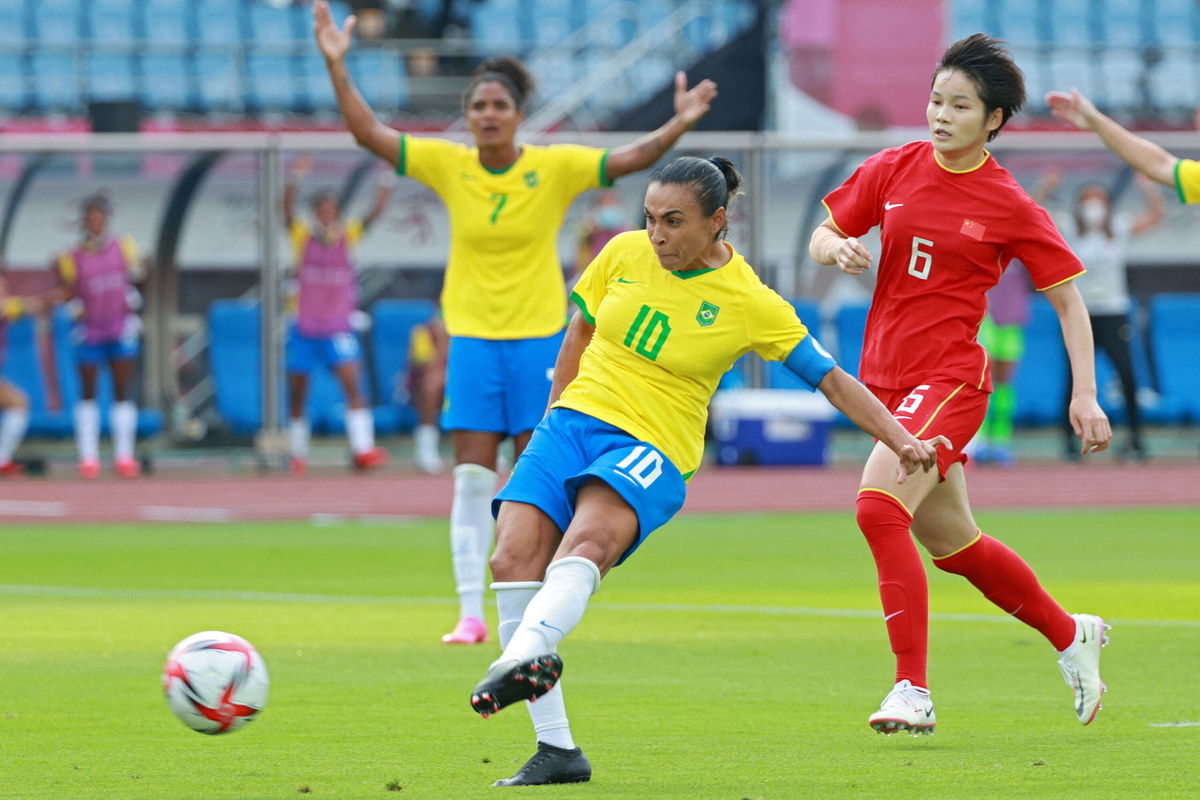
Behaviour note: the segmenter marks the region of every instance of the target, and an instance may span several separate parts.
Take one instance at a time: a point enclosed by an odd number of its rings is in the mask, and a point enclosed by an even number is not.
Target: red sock
[[[882,605],[892,650],[896,657],[896,683],[906,679],[917,687],[927,688],[928,585],[925,570],[910,532],[911,516],[898,500],[882,492],[866,490],[859,492],[857,500],[857,522],[867,540],[876,564]]]
[[[1061,651],[1071,645],[1075,636],[1075,622],[1042,587],[1030,566],[1016,553],[1001,542],[981,532],[975,541],[951,555],[932,560],[936,566],[945,571],[964,576],[992,602],[1006,612],[1042,633],[1056,649]]]

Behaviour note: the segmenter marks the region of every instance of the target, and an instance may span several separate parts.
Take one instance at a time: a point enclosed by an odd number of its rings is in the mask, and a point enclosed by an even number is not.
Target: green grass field
[[[892,663],[878,609],[873,567],[850,514],[683,516],[655,535],[633,560],[610,575],[578,630],[564,645],[566,695],[576,738],[594,764],[592,784],[509,791],[558,798],[1168,798],[1194,796],[1200,727],[1163,724],[1200,721],[1200,513],[1194,510],[981,513],[980,524],[1024,554],[1067,609],[1101,613],[1115,625],[1105,654],[1106,708],[1091,727],[1079,726],[1049,645],[1035,633],[1000,614],[962,580],[931,569],[931,674],[940,725],[935,737],[880,736],[864,722],[891,684]],[[468,710],[467,695],[496,651],[491,647],[449,648],[438,641],[455,619],[444,521],[393,527],[294,524],[5,527],[0,540],[0,798],[181,799],[192,798],[476,798],[503,794],[489,783],[512,773],[533,751],[526,711],[516,706],[484,722]],[[159,670],[168,648],[185,635],[204,629],[229,629],[255,642],[271,670],[272,694],[265,713],[244,730],[218,738],[194,734],[171,716],[160,693]]]

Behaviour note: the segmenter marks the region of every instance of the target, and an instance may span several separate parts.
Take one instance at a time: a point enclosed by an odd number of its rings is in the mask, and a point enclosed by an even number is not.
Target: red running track
[[[368,476],[331,474],[297,478],[278,476],[149,477],[130,481],[28,480],[0,482],[0,522],[62,521],[122,522],[141,521],[219,521],[269,519],[302,519],[317,516],[373,518],[448,516],[451,501],[452,479],[393,471]],[[978,468],[969,473],[968,482],[974,508],[1072,508],[1150,506],[1200,506],[1200,462],[1180,461],[1129,466],[1112,463],[1073,465],[1028,465],[1014,469]],[[810,468],[709,468],[701,471],[691,483],[684,513],[841,510],[851,514],[858,481],[858,470]]]

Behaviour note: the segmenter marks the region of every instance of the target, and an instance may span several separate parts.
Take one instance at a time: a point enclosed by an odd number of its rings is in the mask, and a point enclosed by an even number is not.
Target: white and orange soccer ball
[[[168,655],[162,676],[167,703],[176,716],[191,729],[204,734],[221,734],[236,730],[254,719],[266,704],[269,681],[266,663],[250,643],[237,635],[218,631],[206,631],[191,635],[178,643]]]

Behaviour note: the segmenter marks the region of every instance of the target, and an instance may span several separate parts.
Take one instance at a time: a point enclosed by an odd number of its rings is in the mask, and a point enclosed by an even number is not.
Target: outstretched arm
[[[1158,145],[1129,131],[1099,111],[1090,100],[1076,90],[1069,93],[1051,92],[1046,95],[1046,100],[1055,116],[1083,130],[1095,131],[1104,143],[1134,169],[1161,184],[1174,187],[1177,158]]]
[[[370,228],[386,209],[396,182],[396,177],[394,173],[388,172],[381,175],[377,184],[376,196],[373,204],[363,219],[363,230]]]
[[[1147,232],[1161,225],[1165,218],[1165,206],[1160,189],[1149,179],[1143,175],[1139,174],[1135,177],[1137,185],[1143,196],[1145,203],[1143,211],[1133,222],[1130,231],[1131,235],[1139,235]]]
[[[605,163],[607,181],[611,182],[624,175],[646,169],[672,148],[682,135],[693,127],[709,110],[717,94],[717,84],[705,78],[689,91],[685,72],[679,71],[675,77],[674,116],[658,129],[629,144],[612,150]]]
[[[290,230],[295,218],[295,199],[298,189],[298,182],[310,171],[312,164],[312,159],[308,157],[301,157],[289,169],[282,196],[282,214],[284,227]]]
[[[357,91],[349,75],[344,59],[350,45],[357,18],[353,15],[349,16],[340,30],[334,23],[326,0],[317,0],[313,6],[314,32],[317,44],[325,60],[341,114],[357,143],[394,166],[398,165],[400,134],[379,121],[372,110]]]
[[[1098,404],[1093,341],[1090,319],[1085,305],[1073,280],[1043,291],[1058,315],[1072,375],[1072,386],[1068,415],[1073,429],[1082,441],[1081,454],[1107,450],[1112,434],[1110,424],[1105,414]]]

